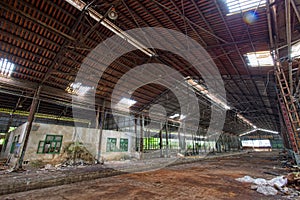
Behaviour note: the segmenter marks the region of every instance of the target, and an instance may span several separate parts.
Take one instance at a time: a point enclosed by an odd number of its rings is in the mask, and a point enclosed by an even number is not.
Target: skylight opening
[[[10,77],[15,67],[15,65],[7,60],[8,59],[1,58],[0,61],[0,73],[1,75],[6,77]]]
[[[260,51],[256,52],[250,52],[244,55],[246,57],[248,66],[253,67],[265,67],[274,66],[273,58],[272,57],[270,53],[270,51]]]
[[[125,97],[121,99],[115,106],[116,109],[119,110],[126,110],[128,109],[136,103],[138,102],[132,99],[128,98],[125,98]]]
[[[82,96],[86,95],[88,91],[89,91],[94,88],[93,87],[81,85],[83,84],[79,82],[77,83],[71,83],[70,86],[69,86],[64,90],[70,94],[79,95],[77,96]]]
[[[291,52],[292,50],[291,54],[291,57],[294,58],[300,58],[300,42],[297,43],[293,45],[292,46]]]
[[[236,14],[239,13],[254,9],[258,8],[256,7],[261,7],[266,6],[266,0],[226,0],[226,3],[229,11],[228,15]]]
[[[136,103],[136,101],[132,99],[126,98],[122,98],[119,102],[118,104],[123,105],[130,107]]]

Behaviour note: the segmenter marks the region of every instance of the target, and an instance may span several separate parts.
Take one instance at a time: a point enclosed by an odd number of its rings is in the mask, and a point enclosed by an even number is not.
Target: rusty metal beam
[[[191,24],[197,27],[201,30],[217,39],[222,42],[227,43],[228,43],[227,41],[222,38],[221,38],[213,33],[212,33],[196,23],[195,23],[187,18],[183,15],[180,13],[178,13],[174,11],[168,7],[162,4],[155,0],[153,0],[151,1],[162,7],[163,8],[164,8],[181,18],[183,19],[190,24]]]
[[[28,117],[27,125],[26,126],[25,133],[22,146],[21,149],[21,153],[19,158],[16,163],[16,166],[14,166],[14,169],[18,169],[22,168],[23,161],[25,154],[29,138],[32,126],[34,120],[34,116],[36,112],[38,105],[41,90],[41,86],[39,86],[36,91],[34,95],[30,109],[30,113]]]
[[[232,41],[236,41],[235,40],[226,22],[226,21],[223,16],[220,10],[220,8],[218,2],[215,0],[214,0],[215,4],[216,5],[219,12],[222,17],[221,17],[225,25],[225,27]],[[244,65],[244,66],[247,71],[249,75],[250,74],[249,69],[248,71],[247,65],[244,60],[243,56],[242,56],[240,51],[237,45],[236,44],[234,45],[237,52]],[[251,36],[250,37],[248,26],[247,27],[247,34],[249,38],[251,46],[253,49],[255,51]],[[251,80],[255,88],[256,92],[256,93],[260,95],[260,93],[259,92],[255,82],[254,82],[252,78]],[[264,105],[264,102],[261,96],[260,96],[261,97],[261,101]],[[250,91],[247,85],[246,86],[248,90],[249,91]],[[231,60],[230,61],[231,63]]]
[[[8,4],[3,2],[4,1],[0,1],[0,6],[1,4],[2,9],[4,9],[10,12],[12,12],[16,14],[18,14],[29,19],[33,21],[37,24],[45,28],[51,32],[57,34],[58,34],[62,37],[70,41],[76,41],[76,39],[72,37],[71,36],[66,34],[43,22],[35,18],[34,18],[28,14],[22,11],[15,8]]]

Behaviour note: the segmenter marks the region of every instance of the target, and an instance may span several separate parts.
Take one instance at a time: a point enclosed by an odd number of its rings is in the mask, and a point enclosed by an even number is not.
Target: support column
[[[97,106],[97,109],[95,121],[95,129],[99,129],[99,124],[100,110],[100,106]]]
[[[100,163],[104,161],[101,158],[102,139],[103,130],[105,119],[105,101],[104,101],[102,106],[101,109],[98,107],[98,118],[97,116],[98,128],[99,126],[99,116],[101,111],[100,125],[99,141],[98,146],[98,150],[97,159],[98,163],[100,161]],[[101,161],[99,160],[101,159]]]
[[[135,114],[134,119],[134,132],[135,134],[133,138],[135,138],[134,145],[135,143],[135,151],[136,151],[140,150],[138,149],[138,145],[137,138],[138,140],[137,126],[137,117]]]
[[[159,136],[160,140],[159,144],[160,148],[160,157],[163,157],[163,153],[162,150],[163,146],[162,141],[163,143],[162,138],[162,131],[163,127],[161,121],[160,123],[160,127]]]
[[[181,153],[182,146],[181,143],[182,145],[181,132],[180,133],[181,126],[181,121],[178,128],[178,139],[179,153]]]
[[[20,156],[14,168],[16,169],[21,168],[22,168],[23,161],[25,154],[29,138],[32,126],[32,124],[34,120],[34,115],[35,115],[38,104],[40,94],[42,86],[40,85],[37,89],[34,95],[30,109],[30,113],[29,113],[27,125],[26,127],[24,139],[22,147]]]
[[[288,59],[289,73],[289,78],[290,90],[290,94],[293,95],[293,84],[292,67],[291,49],[291,0],[285,0],[285,5],[286,29],[287,44],[288,48],[287,55]]]
[[[141,124],[140,128],[141,126],[140,137],[140,158],[142,158],[144,146],[143,148],[143,142],[144,128],[144,117],[142,114],[142,120]]]
[[[169,132],[168,127],[168,122],[167,119],[165,125],[166,139],[166,157],[170,156],[169,155],[169,134],[168,136]]]

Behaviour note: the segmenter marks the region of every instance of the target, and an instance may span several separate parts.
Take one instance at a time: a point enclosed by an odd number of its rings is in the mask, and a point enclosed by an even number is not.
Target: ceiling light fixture
[[[230,110],[232,108],[226,104],[228,103],[226,103],[222,100],[217,97],[213,94],[208,91],[208,90],[198,83],[194,81],[194,80],[189,77],[187,77],[186,80],[187,83],[202,94],[209,98],[210,100],[219,105],[226,110]]]
[[[187,77],[186,80],[187,83],[202,94],[209,98],[211,101],[219,105],[226,110],[230,110],[233,109],[229,106],[222,100],[217,97],[213,94],[211,94],[208,90],[198,83],[189,77]],[[240,114],[237,114],[237,117],[243,121],[245,123],[249,125],[254,129],[257,129],[257,127],[252,123]]]
[[[240,114],[238,112],[237,117],[243,121],[245,123],[249,125],[255,129],[257,129],[257,127],[247,119]]]
[[[118,16],[117,12],[116,12],[114,7],[112,7],[108,13],[108,17],[113,20],[115,20],[119,17]]]
[[[243,136],[244,136],[256,131],[260,131],[274,134],[279,134],[279,132],[271,130],[259,128],[255,128],[252,130],[239,135],[240,137]]]
[[[149,49],[132,37],[126,33],[121,29],[113,23],[107,19],[106,19],[100,14],[98,12],[91,8],[88,8],[87,10],[89,14],[92,18],[98,22],[100,21],[100,22],[103,26],[107,28],[120,37],[125,40],[138,49],[150,57],[154,56],[155,54],[154,52]],[[87,4],[81,0],[64,0],[76,8],[81,11],[84,9]]]

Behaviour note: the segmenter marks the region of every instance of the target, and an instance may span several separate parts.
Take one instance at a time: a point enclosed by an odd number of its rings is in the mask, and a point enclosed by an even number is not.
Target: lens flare
[[[250,25],[254,23],[258,20],[258,16],[256,12],[252,11],[250,11],[246,13],[243,15],[243,18],[244,22]]]

